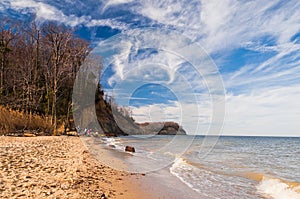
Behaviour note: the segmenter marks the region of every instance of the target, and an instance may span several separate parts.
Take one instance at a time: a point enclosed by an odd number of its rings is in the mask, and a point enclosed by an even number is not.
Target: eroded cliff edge
[[[104,97],[104,92],[100,90],[96,95],[95,104],[97,119],[101,127],[101,132],[109,136],[136,135],[186,135],[186,131],[178,123],[170,121],[166,122],[156,122],[136,123],[132,117],[126,114],[122,113],[111,101],[107,100],[105,96]]]

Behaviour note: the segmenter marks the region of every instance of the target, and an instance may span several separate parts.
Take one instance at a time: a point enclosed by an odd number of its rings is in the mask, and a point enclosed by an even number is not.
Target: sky
[[[130,107],[137,122],[152,121],[175,121],[180,123],[189,134],[244,135],[289,136],[300,136],[300,1],[296,0],[285,1],[280,0],[161,0],[1,0],[0,5],[0,12],[3,16],[7,15],[18,18],[24,18],[36,14],[36,21],[41,24],[49,19],[74,28],[77,34],[91,42],[95,50],[91,53],[100,54],[104,59],[104,68],[101,83],[108,93],[114,96],[118,104]]]

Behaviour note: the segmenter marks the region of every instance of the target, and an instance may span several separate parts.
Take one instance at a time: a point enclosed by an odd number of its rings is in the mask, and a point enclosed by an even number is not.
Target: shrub
[[[0,135],[5,135],[10,133],[14,133],[20,131],[28,130],[43,134],[50,134],[52,127],[50,120],[46,117],[35,114],[30,115],[22,111],[18,111],[8,108],[1,106],[0,107]]]

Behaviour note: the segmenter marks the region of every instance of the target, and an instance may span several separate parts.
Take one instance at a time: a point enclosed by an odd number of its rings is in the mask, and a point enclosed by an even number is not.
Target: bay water
[[[182,184],[177,188],[186,193],[186,197],[201,198],[262,198],[285,199],[300,199],[300,138],[270,137],[236,137],[222,136],[218,137],[196,136],[173,136],[158,135],[154,136],[132,136],[109,138],[104,137],[95,139],[94,144],[109,151],[113,156],[123,162],[127,171],[131,172],[155,174],[158,178],[164,179],[168,179],[168,175],[176,178]],[[134,153],[124,152],[125,146],[133,146],[137,152]],[[109,166],[119,169],[118,165],[114,165],[110,161]]]

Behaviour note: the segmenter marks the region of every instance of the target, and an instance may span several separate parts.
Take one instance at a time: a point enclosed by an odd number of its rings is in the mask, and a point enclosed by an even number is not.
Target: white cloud
[[[233,0],[226,0],[222,1],[214,0],[164,0],[166,1],[154,0],[150,1],[146,0],[108,0],[102,8],[103,9],[109,6],[117,6],[120,4],[136,2],[127,8],[134,13],[138,13],[162,25],[175,27],[176,29],[192,39],[197,39],[204,47],[208,52],[214,52],[239,47],[245,43],[262,36],[269,35],[276,37],[279,44],[286,43],[300,28],[299,24],[300,16],[300,5],[299,1],[290,1],[280,5],[280,10],[275,6],[282,1],[278,0],[272,1],[248,1],[248,2]],[[114,28],[124,29],[128,26],[114,18],[106,20],[92,19],[88,16],[84,16],[80,18],[73,16],[67,16],[55,7],[41,2],[37,2],[33,0],[11,0],[11,7],[17,9],[26,8],[30,8],[34,9],[39,17],[54,20],[59,20],[73,26],[80,24],[85,23],[89,26],[98,25],[108,25]]]
[[[125,30],[129,27],[127,25],[121,22],[117,21],[113,19],[88,19],[76,25],[83,24],[88,27],[103,26],[107,26],[113,28],[111,29],[116,29]]]
[[[4,11],[8,5],[9,3],[6,1],[2,1],[4,2],[0,2],[0,11]]]
[[[240,46],[242,42],[248,41],[256,37],[270,33],[278,37],[284,42],[297,31],[299,30],[298,22],[299,16],[296,9],[298,2],[290,2],[282,6],[282,8],[269,12],[279,1],[255,1],[243,2],[235,0],[226,0],[222,1],[214,0],[194,0],[190,1],[166,0],[165,1],[155,0],[150,1],[146,0],[138,1],[128,9],[136,13],[142,14],[144,16],[151,19],[160,24],[174,27],[181,32],[193,39],[197,38],[200,43],[204,45],[205,49],[211,52],[218,50]],[[112,1],[115,7],[120,3],[125,3],[122,1]]]
[[[225,83],[228,88],[234,88],[240,86],[250,86],[252,89],[256,87],[260,87],[264,85],[268,87],[292,85],[299,83],[300,71],[300,54],[298,53],[300,49],[300,44],[295,44],[288,43],[285,45],[276,46],[280,51],[274,56],[261,63],[249,65],[245,65],[245,66],[238,70],[228,74],[224,74],[225,79]]]
[[[203,43],[206,49],[210,52],[225,48],[239,47],[242,43],[254,40],[262,36],[269,35],[273,36],[278,39],[278,44],[289,42],[290,37],[299,31],[300,26],[299,22],[300,16],[299,2],[297,1],[287,3],[281,5],[280,9],[275,9],[275,6],[281,1],[251,1],[245,2],[233,0],[228,0],[220,2],[213,0],[202,0],[202,20],[205,25],[204,32],[207,36],[204,39]]]
[[[132,47],[132,43],[125,41],[121,41],[121,44],[120,42],[119,47],[121,47],[120,53],[116,55],[113,57],[113,61],[115,66],[114,68],[116,73],[121,79],[122,81],[124,78],[124,72],[125,64],[129,63],[128,62],[129,56],[131,52],[130,52]]]
[[[209,89],[210,91],[217,90],[222,90],[223,83],[220,79],[218,71],[216,67],[205,52],[199,46],[195,45],[189,40],[179,34],[162,30],[145,29],[142,31],[129,31],[111,39],[102,42],[99,46],[99,50],[94,50],[98,53],[106,55],[104,66],[106,67],[113,63],[113,68],[116,73],[109,78],[108,82],[112,85],[125,79],[128,81],[146,82],[161,83],[166,84],[173,89],[178,90],[179,87],[184,91],[188,90],[193,92],[197,92]],[[113,48],[116,55],[110,55]],[[155,50],[154,54],[151,50]],[[147,51],[143,53],[140,51]]]
[[[63,22],[66,21],[67,17],[59,10],[58,10],[54,7],[47,4],[41,2],[37,2],[33,0],[12,0],[10,3],[12,8],[19,10],[25,8],[29,8],[36,12],[37,17],[40,18],[46,19],[59,21]]]
[[[106,4],[104,5],[102,11],[104,11],[109,7],[115,5],[129,3],[135,0],[107,0]]]
[[[153,20],[158,23],[167,26],[175,27],[176,30],[181,32],[192,39],[196,39],[210,53],[241,47],[245,43],[252,41],[263,36],[270,35],[277,39],[278,44],[284,44],[289,42],[290,38],[300,30],[300,5],[299,1],[291,1],[283,4],[280,0],[270,1],[249,1],[225,0],[221,1],[215,0],[204,0],[200,1],[196,0],[188,1],[169,0],[163,1],[156,0],[148,1],[146,0],[136,1],[137,4],[133,5],[128,9],[133,11]],[[275,7],[281,2],[280,8]]]
[[[228,95],[226,101],[227,116],[225,121],[224,132],[233,135],[255,135],[300,136],[299,128],[300,128],[299,120],[300,116],[300,85],[294,85],[296,86],[268,89],[261,89],[249,95]]]
[[[89,16],[84,16],[78,17],[74,15],[65,15],[62,11],[51,5],[33,0],[11,0],[10,3],[10,7],[13,9],[24,12],[28,12],[29,11],[25,9],[30,9],[31,11],[30,12],[36,13],[37,19],[40,20],[51,20],[66,24],[67,25],[74,27],[82,24],[88,27],[101,26],[108,26],[114,29],[120,29],[122,30],[127,28],[127,25],[121,22],[119,22],[113,19],[93,19]]]

